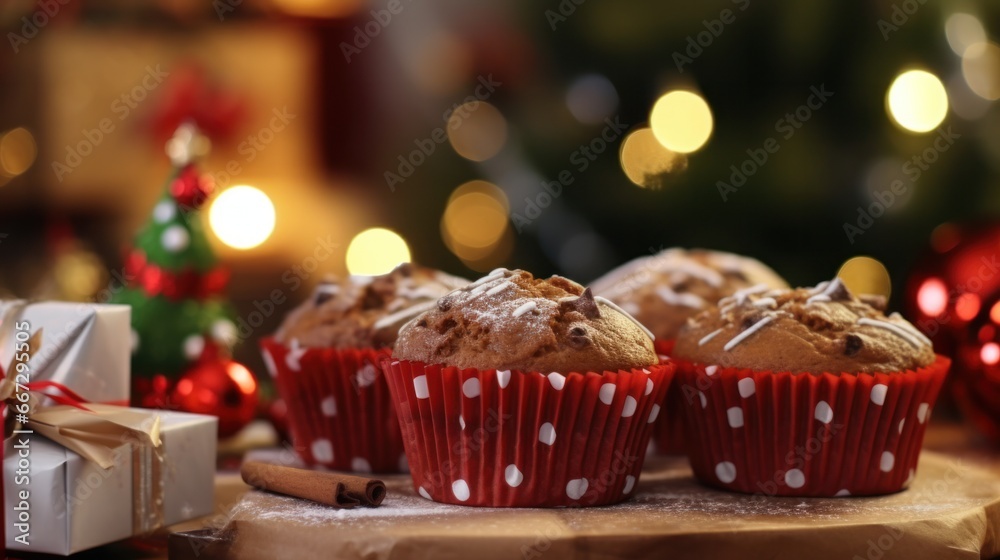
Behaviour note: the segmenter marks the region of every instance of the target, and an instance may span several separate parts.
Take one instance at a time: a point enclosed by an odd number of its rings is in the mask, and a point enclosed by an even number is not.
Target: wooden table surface
[[[198,529],[211,524],[220,525],[224,523],[233,506],[249,488],[244,484],[235,470],[222,470],[217,474],[215,493],[216,513],[211,516],[173,526],[169,530],[145,539],[137,539],[98,548],[71,556],[76,560],[166,559],[166,534],[170,531],[182,531]],[[966,463],[995,472],[1000,472],[1000,449],[981,439],[964,426],[957,424],[939,424],[931,426],[927,433],[924,449],[959,457]],[[27,560],[55,558],[47,555],[17,555],[8,558],[23,558]]]

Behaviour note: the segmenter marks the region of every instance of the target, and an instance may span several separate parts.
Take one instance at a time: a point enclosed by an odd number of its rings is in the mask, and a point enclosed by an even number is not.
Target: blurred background
[[[839,272],[857,289],[885,294],[917,319],[939,319],[970,291],[952,327],[988,317],[994,284],[959,285],[973,273],[955,269],[948,252],[985,238],[973,260],[993,254],[1000,238],[989,226],[1000,210],[1000,6],[990,1],[879,0],[874,2],[721,0],[669,4],[638,0],[562,0],[558,2],[322,0],[4,0],[0,13],[7,44],[0,53],[0,295],[101,302],[124,268],[129,249],[174,175],[165,145],[182,122],[194,122],[204,136],[200,170],[214,180],[214,194],[199,214],[212,251],[231,274],[228,293],[236,326],[262,308],[276,290],[283,295],[235,351],[237,358],[262,372],[256,345],[325,273],[373,274],[409,259],[471,278],[500,265],[587,281],[627,260],[674,246],[719,248],[759,258],[795,284],[814,284]],[[1000,346],[977,330],[974,358],[1000,363]]]

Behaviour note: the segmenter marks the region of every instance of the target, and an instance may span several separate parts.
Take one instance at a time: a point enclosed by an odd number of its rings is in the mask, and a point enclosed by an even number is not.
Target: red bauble
[[[183,411],[217,416],[219,420],[219,437],[223,438],[233,435],[254,419],[258,402],[258,385],[252,373],[242,364],[228,359],[212,356],[207,353],[203,358],[190,367],[177,382],[170,396],[171,407]]]
[[[170,185],[170,194],[182,209],[197,209],[201,207],[213,190],[213,183],[209,175],[199,175],[194,166],[189,164],[183,168]]]
[[[928,249],[907,281],[905,299],[908,316],[916,326],[933,339],[936,352],[953,357],[952,369],[947,382],[948,392],[964,415],[981,431],[1000,443],[1000,255],[1000,224],[963,225],[944,224],[935,229]]]
[[[966,339],[959,343],[955,353],[954,379],[952,385],[954,396],[965,416],[983,433],[1000,445],[1000,289],[982,298],[982,305],[977,316],[973,319],[969,326]]]

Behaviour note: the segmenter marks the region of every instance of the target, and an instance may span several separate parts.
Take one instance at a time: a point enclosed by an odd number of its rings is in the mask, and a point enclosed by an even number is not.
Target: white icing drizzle
[[[466,290],[471,290],[479,286],[500,278],[506,276],[507,272],[507,269],[499,268],[493,271],[488,275],[481,278],[469,284],[462,289]]]
[[[806,305],[809,305],[813,303],[820,302],[827,302],[831,301],[830,296],[820,293],[807,298]]]
[[[700,297],[695,294],[687,293],[678,293],[666,286],[660,286],[655,289],[657,295],[667,303],[673,305],[689,307],[699,309],[705,306],[705,301]]]
[[[537,308],[537,303],[533,301],[528,301],[520,306],[512,312],[513,317],[518,317],[524,314],[533,309]]]
[[[777,305],[777,301],[771,297],[764,297],[757,300],[752,303],[755,307],[773,307]]]
[[[729,351],[741,342],[772,321],[774,320],[774,316],[767,316],[757,322],[730,340],[724,347],[724,351]]]
[[[602,303],[611,308],[617,311],[629,319],[645,333],[651,340],[655,340],[653,333],[630,314],[626,312],[617,305],[603,297],[599,296],[594,296],[595,301]]]
[[[329,283],[320,283],[316,289],[316,293],[329,294],[333,295],[339,293],[339,286],[335,284]]]
[[[492,283],[500,279],[494,279],[489,282],[483,283],[474,288],[470,293],[470,296],[478,296],[493,287]]]
[[[749,295],[760,293],[768,290],[771,288],[765,284],[758,284],[753,286],[739,290],[738,290],[731,295],[719,301],[728,303],[732,302],[738,305],[743,305],[747,300]]]
[[[719,328],[703,337],[699,341],[697,345],[702,346],[711,340],[724,330],[723,328]]]
[[[400,320],[409,317],[417,315],[432,308],[436,305],[437,301],[429,301],[414,305],[398,312],[385,316],[376,321],[372,326],[376,329],[381,329],[395,324]]]
[[[830,282],[828,281],[823,281],[818,284],[810,290],[810,294],[818,294],[823,292],[828,286]]]
[[[857,322],[860,325],[867,325],[885,329],[893,333],[907,341],[910,345],[916,348],[921,347],[921,340],[910,331],[898,325],[889,322],[861,317]]]
[[[486,293],[488,295],[495,295],[500,293],[505,290],[514,285],[513,283],[508,280],[500,284],[489,289]]]
[[[932,341],[914,326],[908,322],[897,312],[893,312],[889,317],[891,319],[895,319],[903,321],[899,326],[907,330],[912,333],[924,342],[928,346],[932,346]]]

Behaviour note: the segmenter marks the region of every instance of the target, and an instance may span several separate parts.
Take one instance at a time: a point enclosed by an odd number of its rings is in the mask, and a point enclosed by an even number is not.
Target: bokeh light
[[[712,113],[706,101],[699,95],[690,91],[678,90],[667,93],[658,99],[651,110],[650,126],[656,139],[669,150],[680,153],[690,153],[698,150],[708,141],[714,126]]]
[[[931,73],[921,70],[909,70],[897,76],[889,88],[886,99],[888,112],[893,121],[904,130],[921,133],[933,130],[944,120],[948,110],[948,97],[942,81]]]
[[[971,293],[964,293],[957,298],[955,304],[955,312],[959,319],[966,321],[970,321],[975,318],[979,312],[981,305],[981,301],[978,295]]]
[[[370,228],[359,233],[353,238],[348,247],[346,255],[346,265],[350,274],[355,275],[370,276],[379,275],[387,273],[400,264],[410,262],[411,257],[409,248],[405,240],[398,234],[388,229],[382,228]]]
[[[447,134],[453,149],[464,158],[478,162],[487,160],[495,156],[503,147],[507,138],[507,121],[496,107],[486,102],[472,101],[461,105],[452,112],[447,121]]]
[[[991,307],[989,315],[991,320],[996,324],[1000,325],[1000,300]]]
[[[474,180],[459,186],[450,196],[440,223],[442,237],[449,250],[474,270],[482,270],[497,263],[508,255],[513,245],[513,238],[509,239],[509,202],[502,189],[486,181]]]
[[[969,88],[978,96],[989,101],[1000,99],[1000,46],[992,42],[980,42],[966,49],[962,58],[962,74]]]
[[[620,160],[622,168],[629,180],[640,187],[649,188],[659,188],[663,186],[664,176],[671,173],[682,171],[687,167],[687,156],[670,151],[657,141],[651,129],[645,127],[630,132],[623,141],[620,153]]]
[[[980,353],[980,357],[983,363],[987,365],[996,365],[1000,360],[1000,345],[994,342],[987,342],[981,348]]]
[[[922,282],[917,292],[917,304],[920,310],[929,317],[936,317],[942,314],[948,306],[948,292],[945,284],[940,278],[928,278]]]
[[[0,173],[12,177],[25,172],[35,161],[37,154],[37,147],[33,136],[27,129],[19,127],[9,131],[0,138]]]
[[[272,0],[277,8],[287,13],[298,16],[318,18],[342,18],[358,12],[366,3],[360,0]],[[239,6],[235,2],[232,6]]]
[[[579,121],[585,124],[596,124],[613,115],[618,106],[619,96],[614,86],[605,76],[598,74],[586,74],[575,79],[568,88],[566,96],[566,105],[571,114]]]
[[[891,294],[891,284],[889,274],[885,266],[876,259],[866,256],[858,256],[847,260],[841,267],[837,275],[853,294],[868,294],[881,295],[887,297]]]
[[[982,42],[986,40],[986,33],[982,23],[976,16],[966,13],[955,13],[948,17],[945,24],[945,32],[948,44],[955,54],[962,56],[968,47]]]
[[[269,197],[259,189],[245,185],[238,185],[223,191],[213,202],[209,210],[209,222],[212,230],[223,243],[232,248],[243,250],[258,246],[268,239],[274,230],[276,218],[274,206]]]

